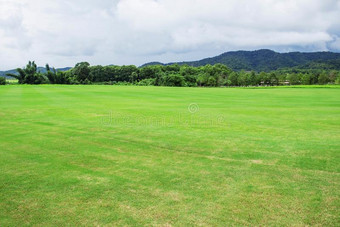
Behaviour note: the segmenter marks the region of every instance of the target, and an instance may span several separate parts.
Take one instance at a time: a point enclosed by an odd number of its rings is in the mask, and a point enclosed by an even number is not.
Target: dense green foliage
[[[20,68],[17,69],[18,74],[7,74],[7,76],[13,77],[17,79],[20,84],[39,84],[48,83],[48,80],[45,74],[42,74],[42,73],[38,71],[38,68],[34,61],[32,63],[30,60],[26,67],[22,69]]]
[[[48,85],[44,86],[13,86],[0,86],[0,226],[340,226],[339,212],[340,200],[340,86],[319,89],[308,86],[303,88],[279,87],[274,88],[236,89],[153,87]],[[193,103],[198,104],[197,112],[192,113],[187,108]]]
[[[284,68],[290,68],[294,67],[308,69],[340,70],[340,53],[324,52],[303,53],[297,52],[283,53],[279,53],[269,50],[259,50],[255,51],[241,51],[227,52],[218,56],[197,61],[189,62],[179,62],[180,65],[184,64],[197,67],[209,64],[212,65],[220,63],[226,65],[230,68],[237,71],[243,70],[260,72],[263,71],[268,72]],[[163,63],[156,62],[152,62],[145,65],[158,65]]]
[[[5,85],[6,83],[6,78],[4,77],[0,77],[0,85]]]
[[[17,69],[11,69],[13,70],[1,71],[0,72],[0,76],[10,78],[8,79],[13,79],[13,77],[11,76],[7,76],[13,74],[18,75],[18,73]],[[45,67],[37,67],[37,71],[43,74],[45,74],[47,72],[47,68]],[[67,71],[71,69],[73,67],[66,67],[64,68],[59,68],[55,70],[57,71]]]
[[[178,65],[187,65],[197,67],[208,65],[223,64],[235,71],[242,71],[240,70],[260,72],[262,71],[267,72],[283,69],[291,68],[298,69],[332,70],[340,70],[340,53],[324,52],[300,53],[301,52],[279,53],[269,50],[259,50],[255,51],[241,51],[227,52],[218,56],[197,61],[187,62],[179,62]],[[158,62],[151,62],[141,66],[160,65],[173,65],[174,63],[165,64]],[[11,74],[16,73],[16,70],[11,70],[7,71],[0,71],[0,76],[6,76],[6,74]],[[36,71],[43,73],[47,73],[47,68],[42,67],[38,67]],[[71,68],[61,68],[56,71],[66,71]],[[110,81],[115,81],[114,79]]]
[[[188,87],[202,86],[209,87],[232,86],[265,86],[288,85],[334,84],[339,83],[340,72],[335,70],[309,69],[300,69],[294,68],[269,72],[242,71],[234,71],[222,64],[208,65],[197,67],[176,64],[172,65],[151,65],[138,68],[134,65],[126,66],[91,66],[86,62],[82,62],[75,65],[75,67],[67,71],[59,71],[46,65],[46,72],[41,74],[34,62],[30,62],[24,69],[18,69],[18,75],[12,74],[6,74],[18,79],[20,84],[39,84],[43,83],[60,84],[131,84],[145,86],[165,86]]]

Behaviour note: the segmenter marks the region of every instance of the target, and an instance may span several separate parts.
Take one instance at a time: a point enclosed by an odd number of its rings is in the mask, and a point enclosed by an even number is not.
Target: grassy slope
[[[160,224],[183,225],[261,224],[266,225],[339,225],[340,159],[340,89],[290,88],[262,89],[216,89],[95,86],[0,86],[0,226],[27,225],[101,225],[105,224],[138,225]],[[186,107],[195,102],[200,108],[197,113],[191,114]]]

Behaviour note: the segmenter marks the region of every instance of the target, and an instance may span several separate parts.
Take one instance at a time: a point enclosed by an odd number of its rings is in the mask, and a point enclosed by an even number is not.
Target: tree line
[[[150,65],[139,68],[133,65],[123,66],[91,66],[86,62],[77,63],[73,68],[67,71],[60,71],[52,68],[47,64],[45,73],[40,72],[34,61],[30,62],[23,68],[17,68],[17,74],[6,74],[17,79],[19,84],[106,84],[110,85],[119,84],[127,84],[143,86],[164,86],[193,87],[200,86],[209,87],[232,86],[266,86],[289,85],[340,84],[340,72],[335,70],[297,69],[292,69],[278,70],[270,72],[240,71],[234,71],[222,64],[208,65],[197,67],[176,64],[170,65]],[[5,84],[4,79],[0,79],[0,83]]]

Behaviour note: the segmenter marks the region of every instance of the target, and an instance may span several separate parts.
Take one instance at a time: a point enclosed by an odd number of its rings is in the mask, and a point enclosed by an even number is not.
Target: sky
[[[30,60],[35,60],[37,64],[42,66],[47,63],[55,67],[62,67],[73,66],[78,62],[86,61],[93,65],[126,65],[133,64],[138,66],[151,61],[169,62],[195,60],[218,55],[226,51],[243,50],[270,49],[280,52],[301,51],[301,52],[326,51],[340,52],[340,0],[0,0],[0,71],[24,66]]]

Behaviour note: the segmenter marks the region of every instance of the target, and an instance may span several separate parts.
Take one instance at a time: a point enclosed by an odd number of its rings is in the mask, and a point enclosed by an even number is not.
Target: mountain
[[[17,74],[17,73],[16,69],[11,69],[13,70],[1,71],[0,72],[0,76],[1,76],[8,78],[12,78],[5,75],[10,73],[13,74]],[[42,72],[40,73],[45,73],[47,71],[45,67],[38,67],[38,71]],[[61,68],[55,69],[58,71],[66,71],[72,68],[70,67],[64,67],[66,68]]]
[[[172,63],[166,64],[159,62],[151,62],[144,64],[141,66],[140,67],[150,66],[155,65],[166,65],[175,64],[177,63]]]
[[[215,57],[207,58],[198,61],[178,62],[171,63],[165,64],[154,62],[148,63],[142,66],[151,65],[165,65],[176,64],[176,63],[181,65],[186,64],[192,66],[203,66],[209,64],[213,65],[219,63],[226,65],[234,70],[244,70],[251,71],[249,70],[260,71],[268,71],[275,70],[283,68],[291,68],[293,67],[306,68],[310,67],[315,68],[319,66],[324,68],[331,69],[336,69],[340,70],[340,53],[326,52],[318,52],[304,53],[298,52],[282,53],[278,53],[271,50],[263,49],[264,50],[248,51],[237,51],[227,52]]]
[[[230,68],[237,71],[242,70],[250,71],[253,70],[258,72],[263,71],[267,72],[273,70],[289,68],[294,69],[317,69],[340,70],[340,53],[326,52],[314,52],[306,53],[300,52],[280,53],[265,49],[252,51],[238,51],[226,52],[218,56],[204,59],[196,61],[176,62],[164,64],[160,62],[152,62],[142,65],[141,67],[152,65],[166,65],[177,64],[181,65],[186,64],[192,66],[203,66],[209,64],[213,65],[219,63],[226,65]],[[7,71],[0,71],[0,76],[6,76],[7,73],[16,73],[16,70],[9,70]],[[38,70],[43,73],[46,72],[46,68],[39,66]],[[71,67],[70,67],[56,69],[64,72],[72,68]]]
[[[18,72],[14,69],[12,70],[4,71],[0,71],[0,75],[1,77],[12,78],[7,76],[5,75],[10,73],[11,74],[15,74]]]

